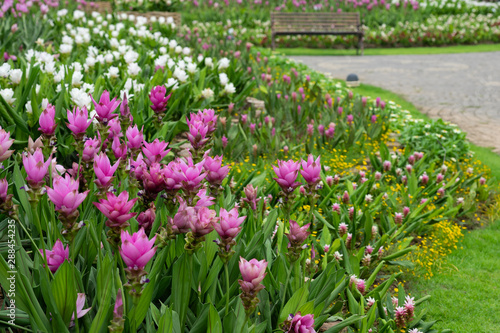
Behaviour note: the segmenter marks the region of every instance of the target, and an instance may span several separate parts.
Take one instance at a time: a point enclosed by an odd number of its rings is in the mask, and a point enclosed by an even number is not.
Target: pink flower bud
[[[166,111],[167,104],[171,96],[171,94],[167,95],[169,96],[165,96],[166,94],[166,90],[165,86],[161,85],[153,88],[152,89],[149,96],[151,102],[152,102],[151,108],[157,115]]]
[[[65,260],[69,260],[69,246],[65,248],[60,240],[58,239],[53,246],[52,250],[47,250],[41,249],[39,250],[43,256],[47,261],[48,266],[52,273],[55,273],[60,266]]]
[[[275,180],[285,193],[290,193],[301,184],[296,181],[300,167],[300,162],[295,162],[292,160],[286,161],[278,160],[278,166],[273,166],[273,169],[277,176],[276,178],[272,178]]]
[[[85,133],[87,129],[90,125],[92,121],[88,119],[88,111],[85,105],[82,109],[75,107],[72,112],[69,110],[67,110],[67,115],[68,121],[67,126],[72,132],[75,137],[81,137]]]
[[[164,141],[160,141],[159,139],[155,139],[152,143],[143,142],[144,147],[142,147],[142,152],[147,158],[146,162],[149,164],[154,163],[160,163],[163,158],[170,152],[170,149],[167,149],[169,143]]]
[[[264,260],[259,261],[255,259],[248,261],[241,257],[240,256],[239,267],[243,280],[238,281],[243,291],[250,292],[248,291],[253,291],[256,293],[265,287],[261,283],[267,273],[265,273],[268,263]]]
[[[141,149],[144,140],[143,129],[143,127],[140,132],[136,124],[134,127],[128,127],[127,131],[126,129],[127,147],[132,150],[137,150]]]
[[[156,234],[150,241],[142,228],[139,231],[130,235],[128,231],[122,230],[121,233],[121,245],[119,251],[122,258],[126,266],[130,269],[134,268],[143,269],[155,254],[157,247],[153,247],[156,239]]]
[[[45,175],[46,175],[51,162],[51,158],[48,158],[47,161],[44,161],[44,156],[41,149],[39,147],[34,154],[29,153],[29,152],[25,155],[23,155],[23,164],[27,174],[26,180],[28,181],[29,185],[35,188],[39,187],[43,184]]]
[[[86,191],[82,193],[78,193],[79,182],[74,180],[70,175],[66,174],[65,178],[58,176],[54,178],[53,183],[53,188],[46,186],[47,192],[49,199],[53,202],[56,207],[56,210],[63,214],[67,216],[73,214],[77,210],[79,206],[85,199],[89,191]]]
[[[292,220],[290,220],[290,224],[289,233],[285,233],[285,234],[289,240],[290,244],[293,246],[301,246],[302,244],[307,238],[310,234],[308,231],[309,227],[310,227],[310,223],[307,224],[301,227],[299,225],[296,221]]]
[[[104,90],[104,91],[100,97],[98,104],[94,99],[92,95],[91,97],[92,101],[95,107],[95,110],[97,114],[96,119],[100,122],[106,125],[112,119],[113,119],[119,115],[113,113],[119,105],[120,103],[116,98],[116,97],[110,100],[110,96],[108,91]]]
[[[210,184],[217,185],[221,185],[223,181],[227,175],[229,171],[229,167],[227,166],[222,167],[222,156],[214,156],[216,157],[204,156],[204,162],[203,166],[206,172],[207,172],[206,179]]]
[[[9,150],[14,141],[15,140],[10,138],[10,132],[6,132],[5,130],[0,128],[0,162],[2,162],[6,160],[13,154],[14,150]]]
[[[213,222],[213,226],[216,231],[219,235],[221,239],[234,239],[238,234],[241,230],[241,224],[245,221],[246,216],[239,217],[237,208],[233,208],[232,210],[228,211],[221,207],[220,212],[220,217],[218,222]]]
[[[127,191],[124,191],[117,196],[109,191],[107,194],[107,199],[100,199],[99,203],[95,202],[92,203],[109,219],[105,224],[109,227],[119,227],[123,229],[129,225],[127,221],[136,215],[136,213],[130,213],[130,211],[133,207],[138,198],[133,199],[128,202],[129,194]],[[123,237],[122,240],[123,243]]]
[[[312,154],[310,154],[307,161],[302,160],[301,164],[302,168],[300,172],[304,179],[309,185],[309,186],[313,186],[317,184],[320,180],[321,167],[320,160],[320,155],[315,160]]]
[[[39,123],[40,127],[38,128],[41,132],[47,136],[51,136],[54,135],[57,125],[55,122],[55,108],[52,104],[48,104],[44,111],[41,114],[39,119]]]

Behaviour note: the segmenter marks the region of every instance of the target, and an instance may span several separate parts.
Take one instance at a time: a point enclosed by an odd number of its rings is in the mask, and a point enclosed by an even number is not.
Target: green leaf
[[[306,284],[302,288],[298,289],[285,305],[279,317],[278,323],[281,323],[285,321],[290,314],[294,314],[298,312],[299,308],[303,306],[306,302],[309,294],[309,291]]]
[[[342,321],[336,325],[327,330],[325,333],[338,333],[342,331],[342,329],[348,326],[356,323],[363,319],[366,316],[354,315],[350,317],[349,318]]]
[[[54,276],[54,279],[51,284],[52,295],[58,310],[62,317],[65,324],[68,326],[76,309],[77,293],[72,265],[66,260],[58,269]]]

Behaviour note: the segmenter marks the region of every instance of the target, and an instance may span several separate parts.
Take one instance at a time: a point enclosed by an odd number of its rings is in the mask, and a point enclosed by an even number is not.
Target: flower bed
[[[426,131],[426,127],[405,119],[402,109],[391,102],[355,94],[344,86],[289,60],[256,51],[251,44],[224,38],[205,50],[201,42],[186,48],[171,26],[148,21],[63,10],[49,13],[39,28],[51,26],[51,41],[23,42],[27,50],[9,49],[9,59],[0,66],[0,158],[3,168],[0,174],[1,236],[7,246],[0,249],[0,280],[7,309],[0,310],[0,315],[10,321],[8,307],[17,306],[15,325],[33,330],[50,331],[182,332],[185,328],[191,331],[286,332],[318,330],[325,322],[340,322],[328,331],[336,333],[346,327],[359,332],[432,332],[432,321],[425,322],[423,303],[406,294],[398,280],[413,264],[406,256],[418,247],[417,239],[441,230],[450,222],[473,213],[476,201],[487,203],[490,194],[488,170],[461,168],[470,157],[466,147],[444,155],[440,147],[452,147],[458,134],[436,125],[442,145],[410,140],[413,132],[401,131],[399,139],[407,146],[388,149],[390,139],[406,121],[413,131]],[[9,294],[11,281],[15,281],[16,295]]]

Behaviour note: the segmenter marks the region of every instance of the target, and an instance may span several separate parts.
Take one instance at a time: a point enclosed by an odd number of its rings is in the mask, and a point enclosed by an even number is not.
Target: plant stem
[[[225,313],[226,317],[228,315],[229,307],[229,299],[230,301],[229,294],[230,288],[229,273],[228,266],[227,262],[223,264],[225,265],[224,266],[226,278],[226,300]]]

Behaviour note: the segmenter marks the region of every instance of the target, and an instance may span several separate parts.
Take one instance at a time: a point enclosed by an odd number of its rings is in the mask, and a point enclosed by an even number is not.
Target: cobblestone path
[[[362,82],[389,90],[402,96],[432,118],[440,118],[455,123],[466,132],[469,140],[479,146],[492,147],[496,153],[500,153],[500,52],[491,52],[487,53],[474,53],[431,55],[357,56],[294,56],[290,58],[300,61],[314,69],[330,75],[334,78],[345,79],[349,73],[356,73]]]

